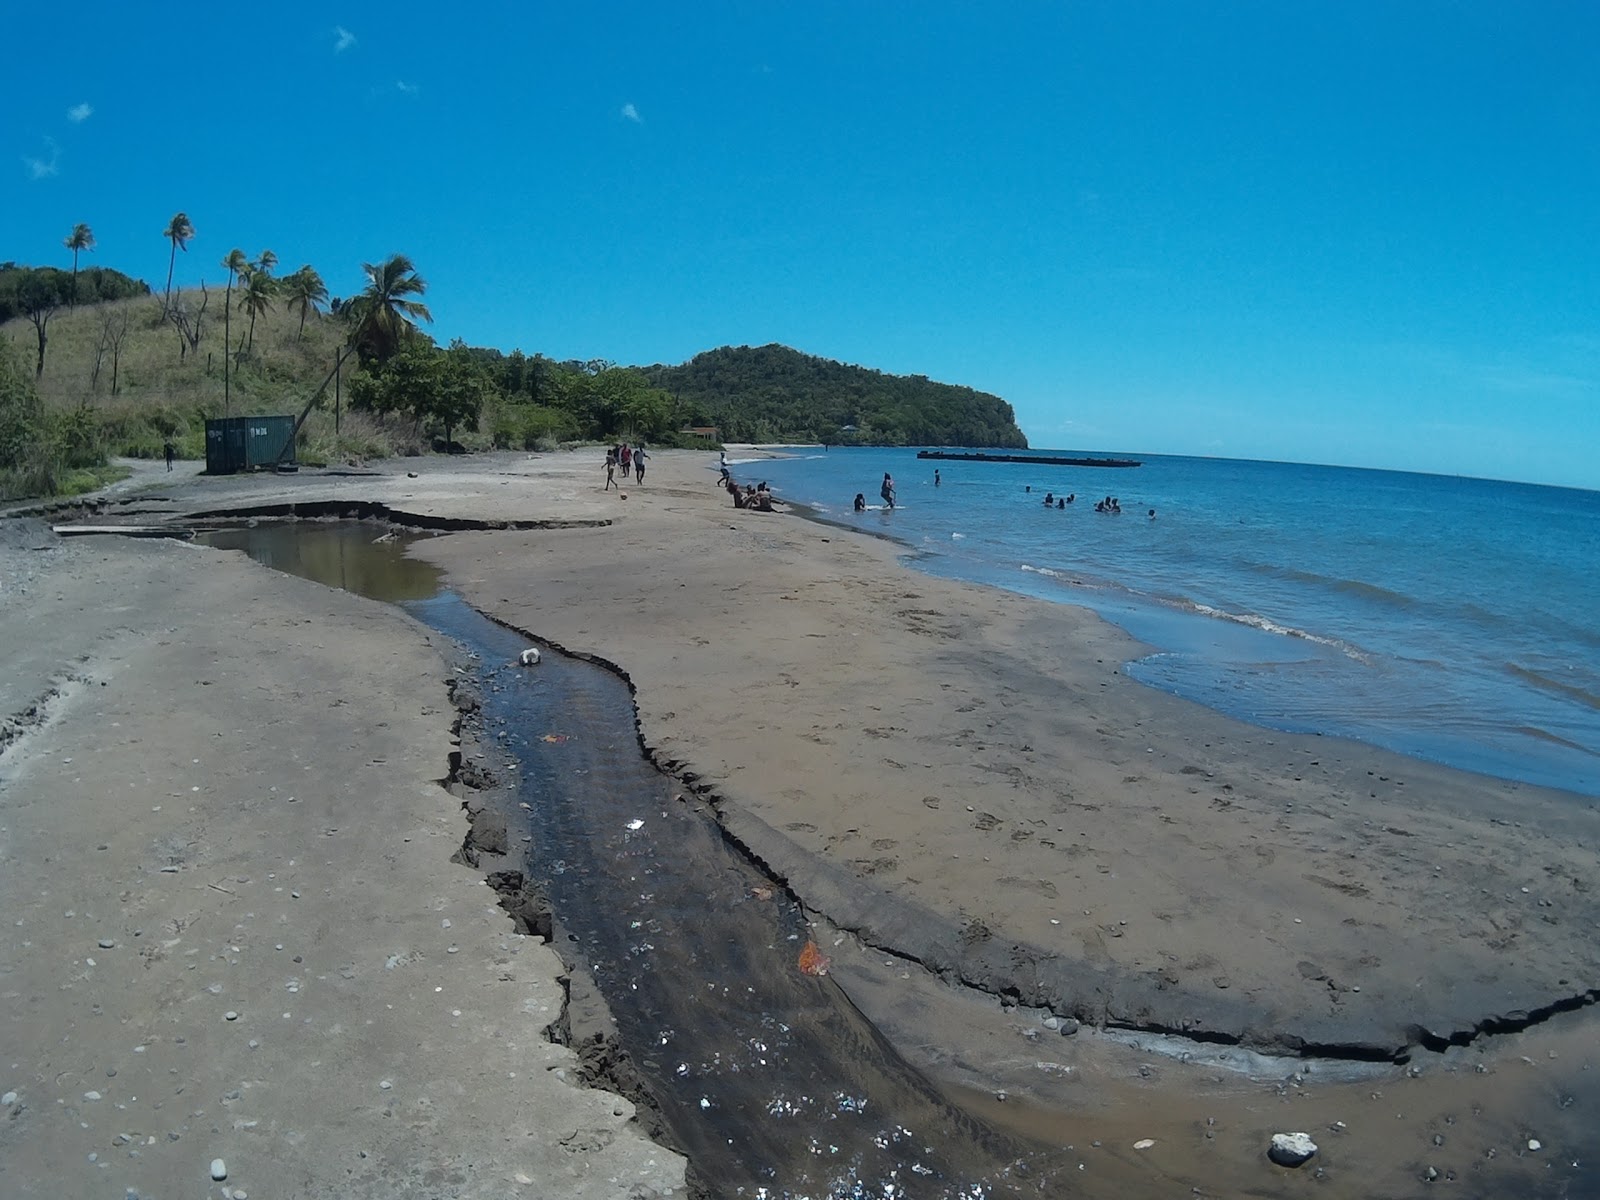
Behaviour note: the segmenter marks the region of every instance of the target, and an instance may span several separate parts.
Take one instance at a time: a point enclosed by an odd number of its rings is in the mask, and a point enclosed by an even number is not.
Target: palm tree
[[[418,319],[432,323],[432,316],[426,306],[414,297],[424,294],[427,286],[406,255],[395,254],[380,264],[362,264],[369,282],[363,293],[352,302],[356,324],[352,339],[364,358],[388,359],[398,347],[404,335]]]
[[[75,308],[76,300],[76,287],[79,253],[85,250],[92,251],[95,247],[96,242],[90,226],[85,223],[77,223],[71,233],[64,241],[64,246],[73,252],[74,261],[72,278],[71,303]]]
[[[279,286],[267,270],[256,268],[249,271],[242,283],[240,308],[250,314],[248,342],[248,352],[253,352],[253,331],[256,318],[271,309],[273,299]]]
[[[315,310],[320,312],[329,295],[327,287],[316,271],[307,264],[283,280],[288,306],[300,306],[300,322],[296,340],[303,338],[303,329],[309,311]]]
[[[279,261],[277,255],[269,249],[264,249],[254,264],[255,269],[270,274]]]
[[[250,266],[241,249],[235,248],[220,263],[228,273],[224,310],[225,331],[224,348],[225,416],[231,411],[231,375],[230,368],[232,356],[231,349],[231,290],[235,281],[241,279]]]
[[[194,227],[185,213],[179,212],[173,216],[163,234],[172,242],[172,249],[169,258],[169,271],[164,298],[164,313],[170,306],[170,297],[172,276],[175,265],[175,254],[180,249],[187,250],[187,242],[196,235]]]

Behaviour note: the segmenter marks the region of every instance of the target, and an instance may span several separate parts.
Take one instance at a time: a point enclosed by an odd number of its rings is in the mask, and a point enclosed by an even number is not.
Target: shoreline
[[[1505,785],[1335,739],[1265,733],[1146,687],[1118,671],[1135,642],[1088,611],[922,575],[896,561],[898,546],[719,504],[707,455],[665,451],[630,499],[599,495],[599,470],[558,455],[542,463],[513,456],[355,482],[363,496],[439,517],[614,520],[591,528],[453,534],[418,546],[485,615],[621,668],[634,688],[639,736],[656,757],[716,803],[726,826],[800,895],[820,926],[837,926],[836,971],[876,1022],[929,1068],[994,1081],[1049,1108],[1076,1102],[1101,1111],[1150,1096],[1129,1055],[1089,1037],[1038,1044],[1044,1012],[1293,1052],[1334,1047],[1387,1058],[1427,1040],[1461,1038],[1486,1021],[1502,1030],[1595,979],[1592,902],[1567,884],[1585,874],[1594,816],[1541,789]],[[1481,1066],[1500,1073],[1514,1045],[1570,1046],[1572,1019],[1430,1057],[1428,1081],[1402,1074],[1413,1113],[1448,1108]],[[314,499],[346,482],[309,479],[229,487],[231,509],[287,492]],[[1168,1061],[1162,1111],[1224,1086]],[[1531,1094],[1502,1077],[1484,1097],[1490,1116]],[[1093,1099],[1071,1080],[1074,1068],[1124,1099]],[[1331,1087],[1320,1099],[1345,1114],[1352,1098]],[[1509,801],[1521,810],[1521,828],[1497,817]],[[871,982],[885,951],[898,966]]]
[[[924,574],[997,588],[1048,602],[1086,607],[1149,648],[1124,665],[1129,674],[1147,684],[1264,730],[1342,738],[1463,772],[1600,800],[1600,780],[1584,742],[1564,739],[1559,713],[1519,706],[1540,698],[1492,691],[1494,671],[1480,671],[1477,663],[1416,651],[1422,665],[1435,672],[1444,714],[1438,723],[1415,719],[1414,712],[1428,710],[1427,683],[1409,658],[1360,623],[1345,630],[1327,610],[1285,614],[1259,596],[1222,599],[1202,588],[1188,590],[1169,566],[1151,570],[1110,550],[1087,530],[1069,530],[1068,544],[1089,538],[1080,561],[1073,551],[1019,539],[999,555],[971,548],[983,545],[982,528],[994,529],[993,495],[980,496],[977,512],[967,513],[965,499],[955,509],[912,479],[907,485],[912,510],[904,520],[882,520],[835,503],[839,475],[827,464],[808,463],[795,475],[776,469],[777,486],[807,489],[796,510],[844,528],[899,540],[911,566]],[[1561,685],[1516,668],[1525,659],[1507,649],[1506,685],[1560,692]],[[745,482],[760,477],[759,463],[747,464],[736,473]],[[1399,690],[1385,691],[1368,680],[1386,678]],[[1526,719],[1494,721],[1495,713],[1519,714]],[[1439,597],[1425,594],[1417,604],[1437,603]],[[869,477],[887,464],[879,462],[866,468]]]

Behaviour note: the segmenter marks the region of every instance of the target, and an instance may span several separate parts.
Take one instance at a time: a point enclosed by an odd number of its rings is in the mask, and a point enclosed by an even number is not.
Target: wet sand
[[[212,481],[144,508],[142,520],[284,500],[364,497],[430,516],[583,522],[587,528],[459,533],[418,547],[476,607],[553,644],[619,665],[633,682],[643,744],[716,806],[725,827],[808,906],[835,960],[835,978],[912,1059],[976,1095],[1007,1094],[998,1116],[1085,1151],[1085,1195],[1166,1195],[1174,1185],[1285,1196],[1321,1183],[1340,1195],[1420,1195],[1430,1168],[1471,1194],[1585,1194],[1592,1105],[1593,1017],[1571,1012],[1520,1034],[1500,1032],[1593,997],[1600,975],[1592,853],[1599,831],[1592,801],[1438,768],[1348,742],[1265,732],[1135,684],[1118,670],[1142,648],[1088,612],[920,575],[898,563],[895,545],[782,515],[736,511],[714,487],[715,456],[659,452],[644,486],[606,494],[597,460],[565,455],[397,465],[370,477]],[[1298,1173],[1265,1163],[1265,1138],[1282,1128],[1312,1131],[1323,1152]],[[1248,1059],[1246,1051],[1385,1060],[1340,1083],[1330,1063]],[[1097,1028],[1179,1031],[1193,1040],[1154,1051],[1115,1043]],[[1043,1025],[1046,1015],[1083,1020],[1085,1031],[1066,1039]],[[1208,1045],[1233,1058],[1217,1065],[1177,1057]]]

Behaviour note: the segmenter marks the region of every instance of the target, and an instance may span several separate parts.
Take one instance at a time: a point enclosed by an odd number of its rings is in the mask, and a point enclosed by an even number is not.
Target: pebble
[[[224,1015],[224,1019],[231,1022],[237,1020],[239,1014],[233,1010],[228,1010]]]
[[[1527,1143],[1527,1149],[1530,1151],[1539,1151],[1542,1147],[1542,1143],[1536,1139],[1529,1139]]]
[[[102,949],[110,949],[115,947],[116,943],[113,939],[107,938],[102,938],[97,943],[98,947]]]
[[[9,1091],[0,1097],[0,1105],[4,1105],[8,1106],[16,1103],[19,1098],[17,1091]]]
[[[392,1088],[392,1082],[388,1080],[384,1080],[379,1083],[380,1090],[388,1090]]]
[[[1134,1143],[1133,1148],[1137,1150],[1145,1150],[1155,1146],[1155,1140],[1150,1138],[1144,1138]]]
[[[227,1179],[227,1170],[224,1160],[220,1158],[216,1158],[211,1161],[210,1166],[210,1176],[215,1181],[221,1181]]]
[[[83,1099],[87,1101],[98,1101],[102,1099],[101,1093],[94,1090],[83,1092]]]

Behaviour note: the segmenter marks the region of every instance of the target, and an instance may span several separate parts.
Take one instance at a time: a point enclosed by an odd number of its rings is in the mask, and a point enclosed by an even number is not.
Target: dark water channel
[[[830,979],[806,976],[796,966],[807,932],[802,912],[780,892],[761,900],[767,879],[721,836],[718,825],[640,754],[628,685],[602,667],[547,651],[532,670],[516,664],[527,639],[490,621],[440,585],[438,571],[405,555],[403,541],[377,541],[381,527],[352,523],[269,525],[206,534],[208,545],[241,550],[268,566],[399,605],[423,623],[457,641],[471,658],[484,698],[484,731],[514,759],[528,827],[512,830],[513,855],[525,846],[527,875],[546,886],[560,927],[595,980],[676,1141],[715,1196],[777,1198],[988,1198],[1067,1195],[1061,1158],[961,1110],[900,1058]]]

